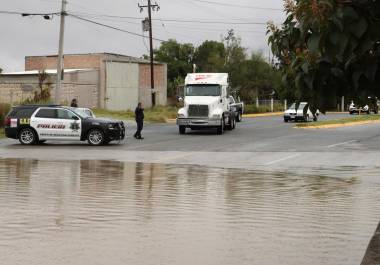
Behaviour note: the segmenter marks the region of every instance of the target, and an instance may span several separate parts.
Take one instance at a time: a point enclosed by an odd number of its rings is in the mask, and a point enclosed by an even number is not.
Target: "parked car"
[[[295,121],[297,112],[296,105],[296,103],[293,103],[284,113],[284,122],[293,121]]]
[[[377,97],[371,96],[373,97],[370,96],[366,102],[367,104],[363,107],[358,106],[353,102],[355,101],[351,101],[349,108],[349,113],[350,115],[357,114],[370,114],[371,112],[375,114],[378,114],[379,107],[380,103]]]
[[[352,101],[349,107],[349,113],[350,115],[359,114],[357,115],[362,114],[370,114],[371,112],[371,111],[368,105],[363,106],[365,107],[360,107],[356,105],[354,105],[356,104]]]
[[[319,110],[318,110],[313,114],[311,110],[310,111],[309,103],[307,102],[300,102],[299,104],[293,103],[289,108],[289,109],[284,112],[284,122],[286,122],[294,120],[295,122],[302,121],[307,122],[312,120],[313,121],[317,121],[318,119],[319,114]]]
[[[98,145],[107,144],[112,141],[125,139],[125,127],[122,121],[99,119],[90,117],[83,112],[77,111],[71,108],[57,105],[21,105],[13,107],[5,119],[5,134],[8,138],[19,139],[21,144],[28,145],[42,143],[48,140],[88,141],[89,145]]]
[[[237,122],[241,122],[242,120],[242,116],[244,112],[244,103],[242,102],[236,102],[234,97],[230,95],[228,99],[231,110],[233,110],[235,113],[236,120]]]
[[[349,107],[349,113],[350,115],[357,114],[370,114],[370,110],[368,105],[366,105],[363,107],[358,107],[360,106],[354,105],[356,104],[352,101]]]

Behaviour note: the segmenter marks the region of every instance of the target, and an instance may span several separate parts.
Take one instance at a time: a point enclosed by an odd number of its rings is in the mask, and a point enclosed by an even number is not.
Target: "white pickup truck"
[[[184,107],[179,110],[177,116],[177,124],[179,128],[179,134],[186,134],[186,128],[195,129],[216,128],[218,134],[223,134],[225,129],[233,130],[236,125],[236,119],[235,114],[230,105],[228,91],[229,86],[227,73],[196,73],[192,74],[188,74],[185,80],[184,95]]]

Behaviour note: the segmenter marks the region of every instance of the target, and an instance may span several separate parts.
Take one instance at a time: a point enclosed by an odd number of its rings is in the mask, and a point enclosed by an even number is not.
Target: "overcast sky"
[[[218,40],[230,29],[234,29],[237,35],[241,37],[243,46],[250,50],[261,50],[266,57],[268,53],[267,39],[265,35],[266,26],[258,24],[232,24],[232,22],[239,23],[265,23],[270,20],[280,24],[285,17],[281,10],[283,6],[283,0],[208,0],[219,4],[208,3],[203,0],[155,0],[162,8],[157,12],[153,12],[154,23],[153,28],[154,37],[164,40],[171,38],[176,39],[180,42],[192,43],[197,46],[205,40]],[[0,67],[7,71],[24,70],[24,57],[30,55],[43,55],[56,54],[58,49],[59,23],[59,17],[55,16],[52,20],[45,20],[41,17],[22,17],[18,15],[0,14]],[[66,17],[64,53],[110,52],[139,57],[147,53],[148,41],[140,37],[131,35],[78,20],[72,17]],[[137,33],[142,34],[141,20],[146,16],[147,11],[140,13],[137,3],[146,4],[147,0],[68,0],[67,8],[69,12],[88,19]],[[13,11],[43,13],[48,12],[60,12],[61,0],[0,0],[1,4],[0,11]],[[141,18],[141,19],[107,17],[105,16],[115,16]],[[224,22],[224,24],[200,23],[198,22]],[[189,22],[167,21],[164,20],[185,20]],[[155,41],[153,46],[158,47],[161,42]],[[268,9],[258,9],[253,7],[266,8]]]

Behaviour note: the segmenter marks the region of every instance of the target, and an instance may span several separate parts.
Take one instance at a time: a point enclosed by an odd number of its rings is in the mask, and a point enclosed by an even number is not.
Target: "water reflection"
[[[178,166],[110,161],[46,161],[5,159],[0,161],[0,248],[2,264],[208,264],[359,264],[372,233],[373,225],[378,222],[380,210],[378,186],[358,179],[347,180],[322,176],[305,177],[283,173],[275,175],[248,171],[206,168],[195,166]]]

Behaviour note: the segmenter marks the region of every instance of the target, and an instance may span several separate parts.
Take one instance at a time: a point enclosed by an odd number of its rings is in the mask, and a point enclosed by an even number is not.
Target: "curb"
[[[337,128],[346,127],[363,125],[380,123],[380,120],[374,120],[370,121],[363,121],[351,122],[340,124],[331,124],[315,126],[299,127],[295,127],[293,128],[302,129],[326,129]]]
[[[265,113],[249,114],[243,114],[243,118],[250,118],[261,117],[276,116],[280,116],[284,113],[282,112],[272,112],[270,113]]]

